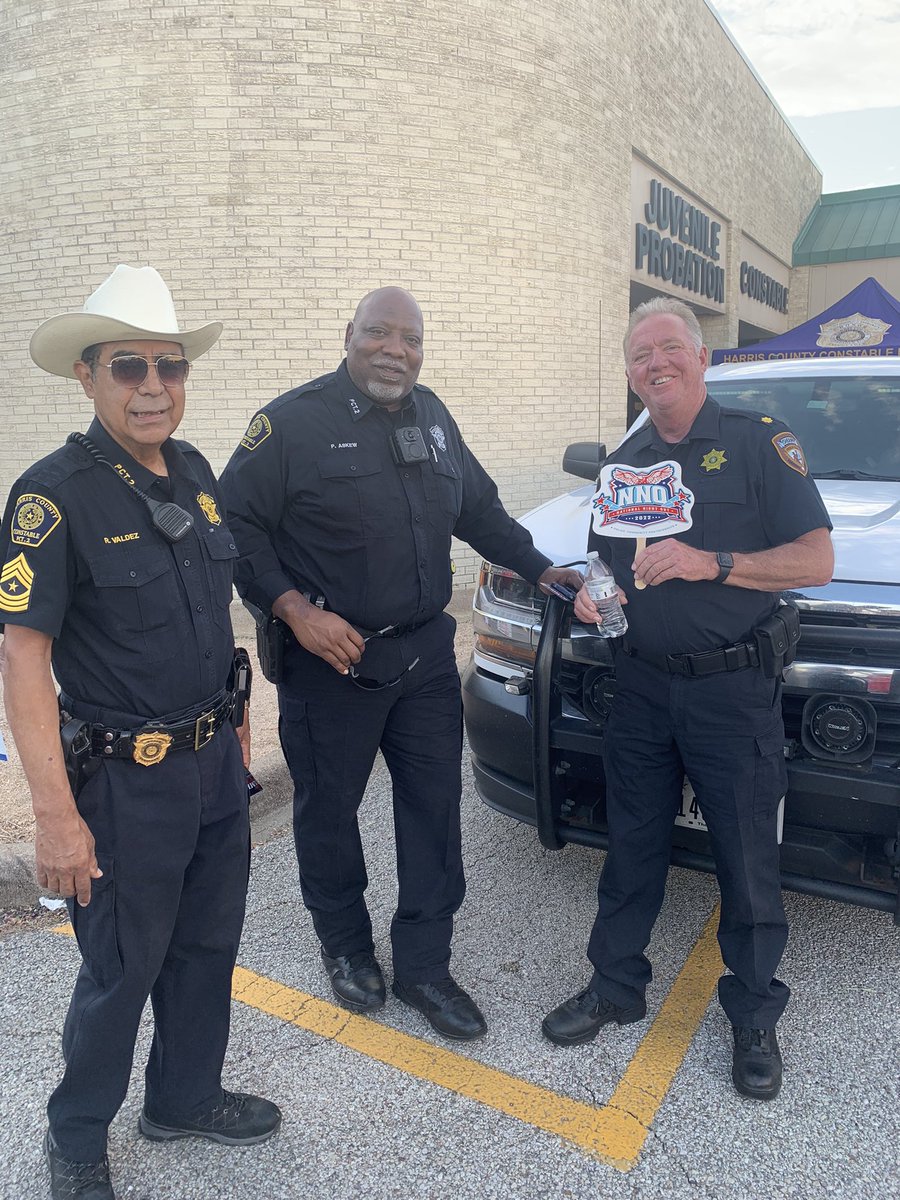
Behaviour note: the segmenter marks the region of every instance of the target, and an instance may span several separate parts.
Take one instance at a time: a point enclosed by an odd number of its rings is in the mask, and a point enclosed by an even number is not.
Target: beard
[[[368,381],[366,390],[369,396],[378,403],[394,402],[402,398],[406,393],[404,382],[392,383],[376,380]]]

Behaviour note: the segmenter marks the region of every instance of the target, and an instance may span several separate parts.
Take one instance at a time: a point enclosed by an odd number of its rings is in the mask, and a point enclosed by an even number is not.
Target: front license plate
[[[707,831],[707,826],[700,811],[696,797],[689,781],[685,779],[683,786],[680,808],[675,817],[675,824],[685,827]]]
[[[685,779],[683,786],[681,802],[679,810],[675,817],[675,825],[706,831],[709,831],[701,812],[693,789],[689,781]],[[779,803],[777,823],[777,841],[780,846],[782,842],[785,800],[783,796]]]

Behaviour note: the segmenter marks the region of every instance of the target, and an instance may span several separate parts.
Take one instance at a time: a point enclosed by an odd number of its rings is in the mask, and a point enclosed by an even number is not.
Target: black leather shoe
[[[50,1189],[52,1200],[116,1200],[110,1181],[108,1158],[104,1157],[98,1161],[86,1162],[67,1159],[60,1151],[48,1130],[44,1140],[43,1152],[48,1165],[51,1180]]]
[[[447,977],[441,980],[423,983],[404,984],[396,980],[392,984],[393,993],[403,1002],[423,1013],[434,1029],[443,1036],[454,1040],[469,1041],[482,1037],[487,1031],[486,1021],[474,1001],[451,977]]]
[[[782,1083],[783,1065],[775,1029],[757,1029],[733,1026],[734,1042],[732,1080],[737,1091],[747,1097],[760,1100],[773,1100],[778,1094]]]
[[[363,952],[348,956],[330,957],[322,949],[321,954],[335,996],[343,1006],[355,1012],[368,1013],[384,1006],[386,998],[385,981],[380,967],[372,952]]]
[[[601,1027],[612,1022],[622,1025],[633,1023],[643,1019],[646,1015],[646,1005],[643,1001],[631,1007],[621,1007],[587,987],[581,992],[566,1001],[548,1014],[542,1022],[542,1032],[547,1039],[559,1046],[572,1046],[585,1043],[595,1038]]]
[[[252,1145],[266,1140],[278,1130],[283,1117],[278,1107],[268,1100],[248,1094],[224,1091],[222,1101],[207,1111],[193,1117],[173,1116],[150,1113],[145,1105],[139,1119],[139,1129],[144,1136],[153,1141],[167,1141],[192,1136],[198,1136],[226,1145]]]

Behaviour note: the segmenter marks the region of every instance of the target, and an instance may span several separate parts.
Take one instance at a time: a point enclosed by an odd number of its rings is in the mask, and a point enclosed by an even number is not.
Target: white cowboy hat
[[[135,268],[120,263],[112,273],[87,299],[82,311],[65,313],[48,319],[35,332],[30,341],[30,354],[36,365],[50,373],[69,378],[76,378],[73,366],[85,348],[98,343],[115,340],[156,340],[175,341],[181,344],[186,358],[191,361],[209,350],[219,337],[223,327],[217,320],[190,330],[179,330],[171,293],[159,273],[151,266]]]

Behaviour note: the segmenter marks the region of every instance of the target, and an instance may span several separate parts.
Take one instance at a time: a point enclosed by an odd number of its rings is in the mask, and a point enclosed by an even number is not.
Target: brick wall
[[[566,443],[621,432],[626,405],[620,343],[629,307],[629,170],[633,149],[650,158],[782,258],[818,192],[819,177],[702,0],[652,14],[635,0],[488,3],[484,0],[333,0],[329,3],[121,0],[6,0],[0,11],[0,211],[6,247],[0,258],[0,335],[5,354],[0,393],[6,435],[0,445],[0,488],[5,494],[19,470],[91,418],[77,385],[41,374],[26,355],[29,334],[47,315],[77,307],[118,262],[155,265],[169,282],[185,322],[220,317],[226,334],[192,374],[184,432],[221,468],[254,410],[280,391],[338,364],[345,322],[365,290],[392,282],[414,290],[427,316],[424,381],[443,396],[515,514],[569,485],[559,466]],[[457,580],[471,581],[474,557],[460,550]]]

